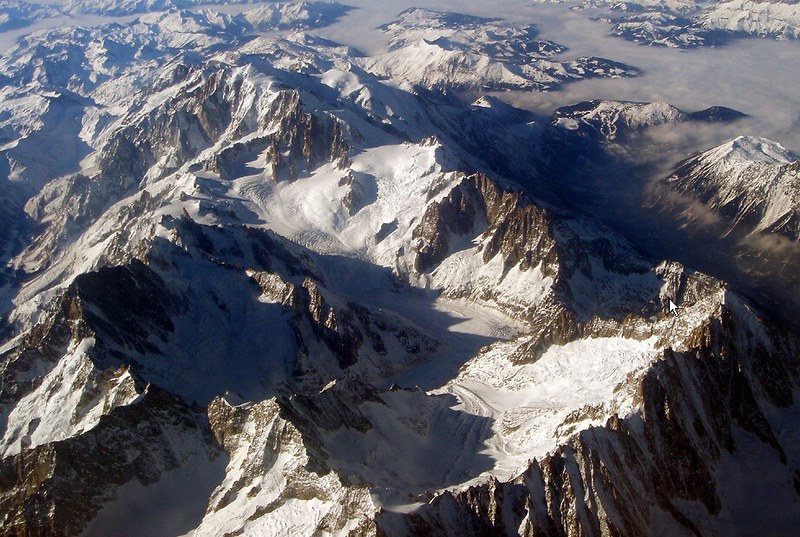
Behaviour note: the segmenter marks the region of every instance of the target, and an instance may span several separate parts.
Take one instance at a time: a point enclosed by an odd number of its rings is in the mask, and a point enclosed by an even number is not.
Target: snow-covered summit
[[[602,19],[612,25],[612,34],[641,44],[679,48],[688,48],[723,45],[738,37],[756,37],[776,39],[797,39],[800,35],[800,5],[794,0],[728,0],[707,2],[698,0],[634,0],[622,2],[615,0],[582,0],[581,5],[591,9],[591,13],[604,12]]]
[[[731,0],[713,3],[702,15],[699,20],[699,26],[708,31],[721,31],[745,35],[783,39],[795,39],[800,38],[800,4],[795,0],[774,0],[770,1],[758,0]]]
[[[304,30],[323,27],[329,25],[348,12],[352,8],[336,2],[313,1],[309,2],[277,2],[259,5],[255,8],[244,12],[241,16],[250,23],[253,29],[261,31],[267,31],[275,29],[286,30],[284,29]]]
[[[598,134],[609,141],[646,128],[665,124],[689,121],[701,121],[708,122],[734,120],[744,116],[740,112],[722,107],[714,107],[691,113],[682,111],[670,104],[663,102],[644,102],[601,100],[591,100],[559,108],[555,114],[553,125],[568,130],[576,130],[589,134]]]
[[[637,536],[693,524],[726,532],[717,514],[737,511],[728,476],[753,477],[769,459],[777,469],[777,496],[791,498],[798,443],[773,418],[796,388],[780,338],[720,281],[673,262],[649,259],[590,217],[575,216],[573,199],[541,198],[565,178],[539,164],[567,145],[576,154],[599,140],[574,137],[488,95],[469,104],[445,89],[478,85],[545,88],[584,76],[608,76],[609,61],[593,58],[554,60],[529,29],[504,28],[501,21],[419,10],[403,13],[393,73],[384,81],[362,55],[310,33],[268,33],[317,20],[306,4],[269,4],[241,17],[210,10],[171,10],[104,27],[49,30],[28,36],[0,60],[0,193],[0,314],[0,526],[15,533],[210,535],[429,535],[452,525],[458,535],[597,533],[598,526]],[[693,116],[663,104],[598,102],[575,106],[560,119],[631,130]],[[749,430],[742,463],[721,476],[716,473],[741,429]],[[422,513],[449,500],[443,525]],[[386,522],[410,510],[414,531]],[[483,492],[509,479],[503,496]],[[610,450],[589,441],[608,439]]]
[[[194,9],[204,6],[211,8],[215,5],[224,4],[259,4],[250,0],[226,0],[222,2],[215,0],[67,0],[63,11],[74,14],[86,14],[106,16],[124,16],[180,9]],[[333,1],[312,1],[278,1],[261,4],[252,11],[261,12],[261,17],[270,16],[276,24],[281,18],[285,24],[294,28],[299,21],[305,21],[309,28],[328,23],[345,12],[342,5]]]
[[[56,17],[73,17],[77,24],[84,15],[92,15],[106,17],[128,17],[132,15],[159,13],[181,10],[192,11],[202,7],[212,9],[219,4],[258,4],[255,8],[243,8],[244,13],[234,17],[247,20],[255,30],[264,31],[275,29],[305,29],[318,28],[332,23],[347,12],[350,8],[333,1],[278,1],[266,3],[255,3],[250,0],[228,0],[221,2],[214,0],[68,0],[64,2],[35,3],[24,0],[3,0],[0,4],[0,32],[27,26],[37,20]]]
[[[3,0],[0,4],[0,32],[6,31],[27,26],[37,20],[56,16],[60,14],[60,10],[55,6],[50,5],[46,3],[36,3],[23,0]]]
[[[554,124],[569,129],[576,129],[581,124],[594,127],[607,138],[611,139],[615,138],[619,129],[629,129],[636,130],[650,126],[673,122],[683,118],[685,114],[673,106],[663,102],[647,103],[623,101],[599,100],[593,100],[561,108],[556,111]]]
[[[453,13],[414,8],[401,13],[399,19],[380,27],[389,37],[389,52],[363,61],[365,68],[379,76],[430,88],[513,89],[553,90],[567,81],[593,77],[615,78],[635,76],[638,72],[635,68],[603,58],[585,57],[569,60],[557,60],[552,57],[564,52],[566,48],[550,41],[538,40],[535,26],[516,28],[498,20]]]
[[[452,12],[442,12],[419,8],[411,8],[400,13],[398,19],[378,27],[389,36],[389,44],[390,50],[401,48],[421,40],[434,41],[441,39],[443,43],[450,43],[470,51],[487,53],[491,43],[491,54],[496,57],[506,57],[513,60],[514,55],[534,57],[548,56],[565,51],[565,47],[552,42],[537,39],[538,31],[534,26],[519,28],[511,26],[499,19],[486,18]]]
[[[752,163],[759,163],[778,166],[796,161],[797,157],[779,143],[762,137],[740,136],[711,150],[706,153],[706,162],[712,162],[716,159],[734,163],[740,163],[746,165]]]
[[[719,215],[731,229],[769,233],[777,233],[793,240],[800,239],[800,183],[798,179],[798,158],[779,143],[761,137],[742,136],[690,158],[679,164],[674,172],[662,182],[663,186],[701,203]]]

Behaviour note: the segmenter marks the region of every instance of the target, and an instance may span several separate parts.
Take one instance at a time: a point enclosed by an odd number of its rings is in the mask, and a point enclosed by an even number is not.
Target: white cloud
[[[334,26],[321,30],[320,34],[370,53],[382,50],[387,40],[375,27],[395,18],[401,10],[414,6],[463,12],[477,15],[502,17],[517,25],[536,24],[543,37],[571,47],[566,56],[594,55],[606,57],[639,67],[644,72],[640,78],[611,80],[605,79],[586,80],[567,85],[563,91],[547,93],[519,92],[502,96],[518,106],[549,114],[558,106],[596,98],[647,101],[666,101],[688,112],[716,105],[725,106],[747,113],[750,117],[733,125],[685,126],[673,132],[662,129],[652,135],[677,143],[676,153],[685,154],[705,149],[741,134],[767,137],[779,142],[796,153],[800,153],[800,94],[797,90],[796,66],[800,64],[800,49],[795,42],[744,38],[725,47],[682,50],[642,46],[611,36],[607,23],[591,21],[589,12],[570,10],[561,5],[531,4],[524,0],[476,1],[438,1],[388,0],[377,2],[370,0],[352,0],[345,3],[359,7]]]
[[[642,46],[609,35],[610,25],[590,20],[591,12],[570,10],[564,5],[533,4],[526,0],[468,0],[457,2],[453,0],[338,0],[357,8],[333,25],[314,32],[372,54],[386,47],[386,38],[376,27],[394,19],[401,10],[414,6],[493,17],[501,17],[516,25],[536,24],[543,37],[571,47],[564,56],[599,55],[639,67],[644,71],[639,78],[611,80],[606,79],[586,80],[567,85],[562,91],[548,93],[520,92],[502,95],[509,102],[546,114],[563,105],[596,98],[668,102],[689,112],[715,105],[727,106],[749,114],[749,118],[732,126],[686,126],[674,131],[662,129],[652,134],[666,144],[677,143],[676,154],[685,154],[705,149],[741,134],[767,137],[779,142],[796,153],[800,153],[800,94],[797,90],[795,66],[800,65],[800,49],[796,42],[755,39],[744,39],[721,48],[704,48],[688,51]],[[87,17],[79,19],[49,19],[36,24],[49,27],[70,24],[98,24],[111,19],[96,17]],[[7,47],[23,31],[0,33],[0,46]]]

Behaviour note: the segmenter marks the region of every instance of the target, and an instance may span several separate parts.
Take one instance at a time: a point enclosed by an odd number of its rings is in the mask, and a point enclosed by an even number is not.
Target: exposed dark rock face
[[[299,93],[295,91],[286,91],[280,93],[269,105],[267,109],[259,112],[257,128],[271,133],[250,139],[246,142],[237,142],[215,154],[207,168],[218,173],[224,178],[232,178],[240,174],[245,161],[256,157],[265,150],[273,181],[292,180],[326,162],[334,162],[341,166],[347,165],[347,154],[350,150],[342,124],[335,117],[325,114],[320,115],[303,112]],[[242,136],[234,131],[233,136]]]
[[[136,118],[132,125],[115,133],[101,159],[101,167],[107,175],[139,178],[157,162],[167,159],[169,163],[162,167],[162,174],[170,173],[208,147],[223,144],[207,167],[230,179],[242,166],[245,155],[253,157],[268,149],[267,158],[272,167],[272,176],[275,180],[294,179],[301,172],[313,169],[327,161],[344,163],[349,149],[343,128],[337,119],[327,114],[317,115],[303,111],[299,91],[286,90],[269,99],[257,88],[232,72],[230,68],[222,68],[210,76],[190,78],[178,94],[145,116]],[[244,142],[236,141],[249,134],[267,131],[271,133],[253,137]],[[121,170],[114,168],[120,163],[137,168]]]
[[[456,237],[464,235],[471,231],[474,224],[476,207],[470,202],[478,200],[465,200],[465,193],[458,189],[453,192],[441,203],[435,202],[428,206],[420,224],[414,231],[414,238],[419,240],[417,248],[417,255],[414,268],[418,272],[424,272],[439,264],[450,252],[450,236]]]
[[[345,195],[342,202],[347,211],[350,216],[354,216],[362,209],[374,201],[374,195],[370,194],[370,190],[374,189],[374,184],[371,189],[351,171],[348,175],[344,177],[340,180],[339,185],[349,187],[349,191]]]
[[[467,177],[440,202],[435,202],[429,205],[420,224],[414,231],[413,237],[419,241],[416,247],[415,271],[424,272],[438,265],[451,251],[451,243],[471,233],[476,234],[482,230],[478,226],[486,226],[483,236],[488,239],[484,242],[483,259],[487,263],[497,254],[502,254],[506,270],[519,264],[521,270],[527,270],[542,263],[544,274],[551,275],[557,270],[557,261],[554,248],[555,242],[546,211],[532,204],[519,192],[503,189],[483,174],[476,174]]]
[[[550,295],[529,315],[528,320],[531,330],[532,339],[526,344],[522,346],[509,357],[514,364],[533,363],[552,345],[562,345],[579,338],[583,331],[583,326],[579,324],[573,311],[566,306],[554,296]]]
[[[643,535],[652,533],[657,526],[670,533],[701,535],[722,531],[721,513],[732,508],[730,491],[721,485],[719,469],[728,455],[752,448],[739,431],[744,431],[793,475],[800,464],[774,412],[794,405],[793,391],[797,385],[797,340],[776,332],[762,333],[738,307],[724,309],[719,317],[708,319],[690,341],[691,350],[684,352],[665,351],[662,359],[654,364],[637,388],[643,406],[641,412],[624,419],[614,416],[602,427],[588,429],[541,461],[534,461],[522,475],[508,482],[493,481],[458,492],[446,492],[415,513],[406,515],[384,512],[377,516],[378,535]],[[794,515],[783,516],[776,531],[788,532]],[[773,512],[751,513],[767,525],[773,523]]]
[[[233,406],[222,398],[216,398],[208,407],[209,419],[212,430],[218,442],[233,459],[237,453],[244,451],[249,455],[240,462],[241,477],[231,484],[229,488],[219,489],[209,500],[208,513],[224,509],[234,501],[239,493],[258,486],[260,480],[276,463],[280,455],[287,452],[294,453],[303,448],[303,437],[291,422],[280,417],[281,408],[277,402],[272,399],[253,405]],[[314,483],[315,474],[300,468],[301,475],[285,475],[289,482],[282,498],[276,502],[284,502],[293,498],[324,497],[323,487],[303,486]]]
[[[139,353],[158,352],[157,347],[148,341],[152,337],[165,341],[175,328],[170,318],[181,310],[181,300],[170,292],[161,278],[140,261],[136,260],[127,266],[101,268],[98,272],[84,274],[76,278],[72,288],[77,299],[84,305],[83,316],[87,325],[104,336],[104,341],[112,341],[116,346],[130,348]]]
[[[151,387],[139,403],[118,408],[103,418],[98,426],[84,434],[64,441],[43,445],[0,460],[0,505],[3,535],[48,536],[79,534],[103,505],[114,497],[117,487],[134,480],[145,486],[157,481],[163,473],[180,466],[198,450],[208,459],[220,456],[203,416],[198,414],[161,390]],[[185,444],[164,441],[166,437],[183,438]]]
[[[689,158],[679,163],[670,175],[658,183],[650,193],[650,201],[653,205],[662,204],[666,207],[679,207],[689,220],[693,220],[694,205],[698,204],[719,216],[719,221],[709,226],[725,232],[740,235],[753,233],[765,236],[773,234],[790,241],[800,240],[800,210],[797,178],[800,173],[800,161],[780,145],[765,139],[740,137],[732,141]]]
[[[302,339],[300,324],[304,316],[309,317],[314,335],[320,340],[324,342],[337,358],[340,366],[344,369],[352,365],[357,361],[359,349],[364,340],[361,330],[355,325],[356,320],[354,315],[350,309],[337,311],[327,303],[323,294],[314,282],[306,280],[301,288],[297,290],[293,304],[295,308],[295,322],[298,327],[298,338]]]
[[[416,240],[416,267],[432,272],[445,259],[460,248],[472,247],[475,241],[483,262],[488,263],[497,257],[502,259],[503,276],[513,269],[524,272],[536,269],[553,281],[547,292],[534,302],[502,303],[502,309],[527,323],[530,339],[514,351],[511,360],[514,364],[533,363],[552,345],[561,345],[586,337],[623,337],[641,340],[657,335],[665,342],[680,332],[682,326],[673,327],[663,324],[663,312],[668,311],[670,302],[688,305],[697,304],[723,289],[722,283],[703,274],[688,270],[679,263],[647,260],[631,250],[629,245],[601,232],[586,234],[584,222],[569,215],[551,213],[517,191],[505,189],[481,174],[467,177],[442,200],[429,205],[424,217],[413,233]],[[497,291],[487,287],[480,290],[479,300],[495,300]],[[443,288],[445,296],[459,298],[465,296]],[[620,281],[630,280],[630,286],[620,287]]]
[[[40,364],[48,364],[51,368],[64,353],[71,341],[80,339],[92,333],[81,319],[82,309],[78,297],[65,295],[53,301],[50,311],[45,314],[42,321],[34,326],[29,333],[21,339],[18,345],[0,356],[0,373],[4,379],[0,387],[0,406],[10,405],[32,391],[39,384],[41,372],[37,375]],[[4,409],[3,415],[8,411]]]
[[[299,430],[304,447],[311,455],[308,466],[308,470],[321,474],[326,474],[332,470],[326,462],[328,458],[324,444],[324,433],[346,428],[352,429],[363,433],[371,429],[372,424],[359,409],[360,404],[368,401],[383,403],[374,388],[353,378],[341,379],[318,394],[296,394],[279,400],[280,416]],[[347,475],[339,478],[347,480]]]
[[[504,274],[516,266],[523,272],[539,267],[544,275],[555,278],[555,289],[564,286],[570,263],[562,263],[561,248],[557,245],[554,226],[547,211],[533,204],[519,192],[504,189],[484,175],[476,174],[466,178],[441,201],[430,204],[420,224],[414,231],[414,237],[417,241],[415,267],[418,272],[430,271],[452,253],[451,243],[480,234],[483,263],[487,263],[498,255],[502,257]],[[535,361],[549,345],[566,343],[579,336],[579,329],[572,309],[557,292],[532,308],[514,313],[529,322],[535,337],[526,350],[514,358],[515,362]],[[570,252],[565,258],[569,259],[574,255]]]
[[[301,111],[299,93],[292,92],[278,99],[279,121],[278,134],[270,140],[268,156],[273,167],[273,176],[276,180],[296,178],[300,172],[314,169],[325,162],[331,161],[346,164],[346,155],[349,150],[341,124],[334,118],[326,115],[324,119]]]
[[[156,180],[176,171],[208,148],[217,146],[218,150],[202,165],[228,180],[253,172],[246,167],[246,162],[265,152],[271,178],[275,181],[291,180],[328,162],[345,167],[350,149],[345,128],[336,117],[327,113],[304,112],[299,91],[293,90],[281,91],[271,99],[263,90],[237,75],[230,66],[215,69],[211,74],[196,71],[193,75],[182,74],[177,93],[145,114],[133,109],[117,130],[113,130],[98,156],[98,173],[91,176],[75,174],[54,182],[28,201],[25,213],[41,226],[29,250],[30,270],[39,269],[44,260],[56,254],[67,239],[83,231],[111,206],[146,182]],[[131,218],[158,205],[160,201],[143,192],[139,203],[131,207]]]
[[[230,455],[229,471],[239,477],[217,489],[210,499],[207,514],[224,512],[243,496],[254,497],[273,486],[275,482],[266,478],[270,474],[281,476],[281,493],[256,509],[244,523],[257,520],[292,502],[317,501],[333,503],[336,507],[315,522],[316,531],[332,533],[342,530],[352,520],[360,520],[358,526],[365,536],[374,534],[374,525],[364,513],[370,506],[369,491],[355,486],[344,487],[338,475],[329,468],[321,436],[329,428],[356,426],[365,420],[356,408],[365,392],[354,387],[350,380],[346,380],[318,395],[265,400],[259,403],[233,406],[224,398],[217,398],[209,406],[209,419],[216,438]]]
[[[312,343],[321,342],[337,361],[338,366],[344,370],[356,364],[360,357],[371,356],[387,356],[386,338],[394,338],[410,357],[435,351],[437,342],[416,330],[401,325],[382,315],[376,315],[365,306],[349,301],[333,305],[326,296],[336,297],[318,281],[307,277],[297,284],[285,280],[278,274],[267,272],[259,272],[252,275],[262,291],[263,295],[292,309],[292,323],[301,358],[297,372],[300,376],[309,371],[304,371]]]

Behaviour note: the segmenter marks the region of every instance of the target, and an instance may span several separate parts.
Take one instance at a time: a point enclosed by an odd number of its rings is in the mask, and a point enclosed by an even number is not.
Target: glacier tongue
[[[341,4],[278,2],[246,10],[170,9],[114,24],[33,32],[0,58],[0,187],[0,247],[4,269],[0,283],[0,525],[11,533],[245,535],[635,534],[720,531],[753,521],[737,514],[743,499],[726,489],[768,470],[770,483],[788,495],[800,466],[790,422],[795,413],[797,338],[762,316],[723,282],[672,261],[652,260],[575,208],[559,165],[575,166],[575,152],[613,150],[655,125],[734,119],[739,113],[718,107],[687,114],[666,103],[591,101],[560,108],[550,123],[487,95],[464,103],[454,90],[553,89],[572,80],[636,76],[638,69],[604,58],[563,59],[564,47],[497,19],[411,8],[383,27],[389,50],[371,57],[307,32],[348,12]],[[796,174],[796,159],[774,141],[742,137],[688,161],[666,182],[718,188],[723,206],[745,194],[782,192]],[[763,229],[793,230],[793,196],[770,201]],[[71,8],[105,14],[150,10],[154,4],[98,0]],[[780,504],[794,514],[800,502],[793,496]]]
[[[531,459],[543,457],[556,446],[570,438],[576,432],[591,426],[603,425],[611,415],[627,415],[637,410],[636,397],[636,383],[660,355],[655,339],[639,341],[622,338],[589,338],[549,348],[534,364],[514,365],[508,358],[520,343],[497,343],[465,364],[458,377],[447,384],[441,391],[456,395],[462,403],[454,409],[493,418],[492,434],[482,451],[495,461],[490,474],[501,479],[517,476]]]

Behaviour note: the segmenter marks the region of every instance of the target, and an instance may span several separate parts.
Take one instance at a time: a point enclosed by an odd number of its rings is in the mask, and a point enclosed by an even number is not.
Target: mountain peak
[[[679,164],[675,170],[663,183],[666,187],[699,203],[719,215],[726,233],[735,229],[750,233],[754,232],[778,234],[795,241],[800,237],[797,214],[800,206],[800,190],[797,185],[797,157],[779,143],[760,137],[740,136],[719,146],[689,158]]]
[[[389,26],[395,24],[414,25],[421,24],[427,27],[445,27],[454,29],[464,27],[477,27],[497,19],[489,19],[481,17],[458,13],[437,11],[425,8],[413,7],[400,12],[396,21],[385,26]]]
[[[762,137],[740,136],[733,140],[721,145],[714,152],[718,157],[730,162],[745,163],[759,163],[773,165],[781,165],[790,163],[798,159],[791,152],[778,143]]]

